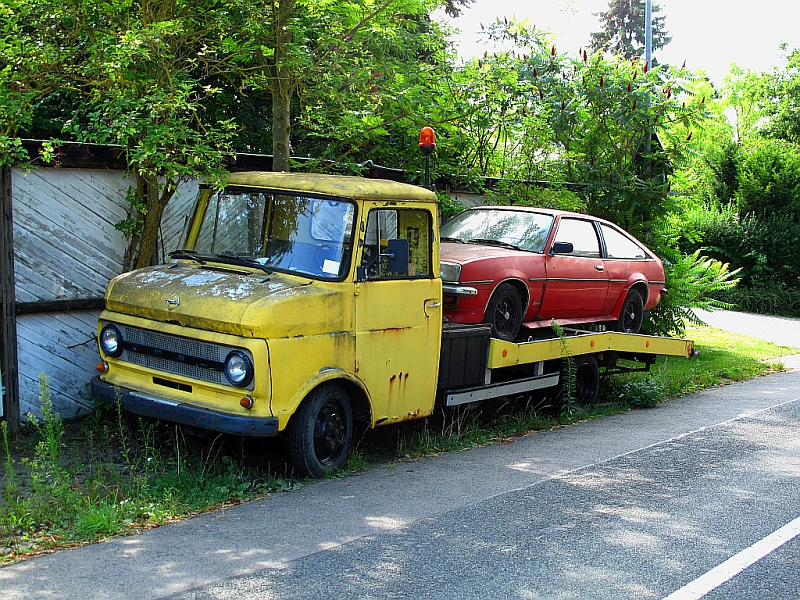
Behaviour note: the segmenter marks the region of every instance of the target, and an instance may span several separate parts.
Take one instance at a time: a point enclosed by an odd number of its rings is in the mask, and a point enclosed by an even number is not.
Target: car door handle
[[[604,271],[605,268],[604,265],[595,265],[594,267],[596,270],[601,272]]]
[[[428,310],[430,309],[437,308],[441,306],[441,302],[439,301],[426,301],[424,305],[424,312],[426,317],[430,319],[430,315],[428,314]]]

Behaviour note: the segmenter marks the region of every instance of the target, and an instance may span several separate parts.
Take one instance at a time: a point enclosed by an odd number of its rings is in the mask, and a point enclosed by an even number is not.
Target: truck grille
[[[225,359],[232,350],[244,351],[252,362],[253,356],[248,350],[190,339],[128,326],[120,326],[125,344],[125,348],[120,358],[125,361],[155,370],[221,385],[231,385],[225,376],[223,370]],[[246,388],[253,389],[254,385],[252,381]]]

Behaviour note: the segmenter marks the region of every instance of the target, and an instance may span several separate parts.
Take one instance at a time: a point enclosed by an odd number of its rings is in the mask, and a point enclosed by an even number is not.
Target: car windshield
[[[500,245],[528,251],[541,253],[553,223],[553,216],[547,214],[525,211],[490,209],[472,209],[461,212],[441,227],[440,237],[465,242]]]
[[[186,247],[198,258],[230,262],[233,257],[241,259],[234,264],[254,264],[265,270],[269,269],[330,279],[341,278],[347,273],[352,251],[353,226],[356,208],[354,203],[346,200],[322,198],[290,193],[276,193],[260,190],[227,189],[222,191],[202,190],[198,205],[202,218],[197,235],[191,234]]]

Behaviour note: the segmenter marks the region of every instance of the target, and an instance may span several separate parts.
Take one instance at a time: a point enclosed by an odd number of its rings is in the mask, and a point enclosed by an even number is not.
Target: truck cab
[[[429,415],[434,409],[442,332],[442,287],[439,272],[437,199],[432,191],[398,182],[316,174],[250,172],[231,174],[223,190],[201,188],[186,233],[183,248],[171,254],[172,262],[123,274],[110,281],[98,327],[101,362],[92,385],[93,396],[135,413],[229,434],[265,436],[285,434],[298,475],[320,476],[344,465],[356,423],[371,427]]]

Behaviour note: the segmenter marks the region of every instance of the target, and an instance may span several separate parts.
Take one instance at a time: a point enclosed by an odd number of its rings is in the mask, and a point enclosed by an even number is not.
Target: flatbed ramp
[[[564,358],[603,354],[608,358],[603,366],[610,372],[610,365],[620,359],[646,363],[643,369],[619,368],[617,372],[629,370],[647,370],[658,355],[690,358],[695,354],[693,341],[681,338],[667,338],[647,335],[613,332],[588,332],[577,330],[566,330],[564,336],[519,342],[511,342],[490,338],[487,351],[485,380],[483,384],[444,392],[443,398],[445,406],[454,406],[502,396],[509,396],[559,385],[560,371],[544,373],[545,362]],[[495,375],[505,369],[523,365],[531,366],[533,374],[525,377],[496,380]],[[592,369],[597,372],[597,361]]]
[[[613,351],[633,355],[664,355],[691,358],[694,350],[692,341],[680,338],[667,338],[637,334],[610,332],[599,333],[576,331],[562,337],[516,343],[495,339],[490,340],[487,365],[489,370],[561,358],[568,356],[575,356]]]

